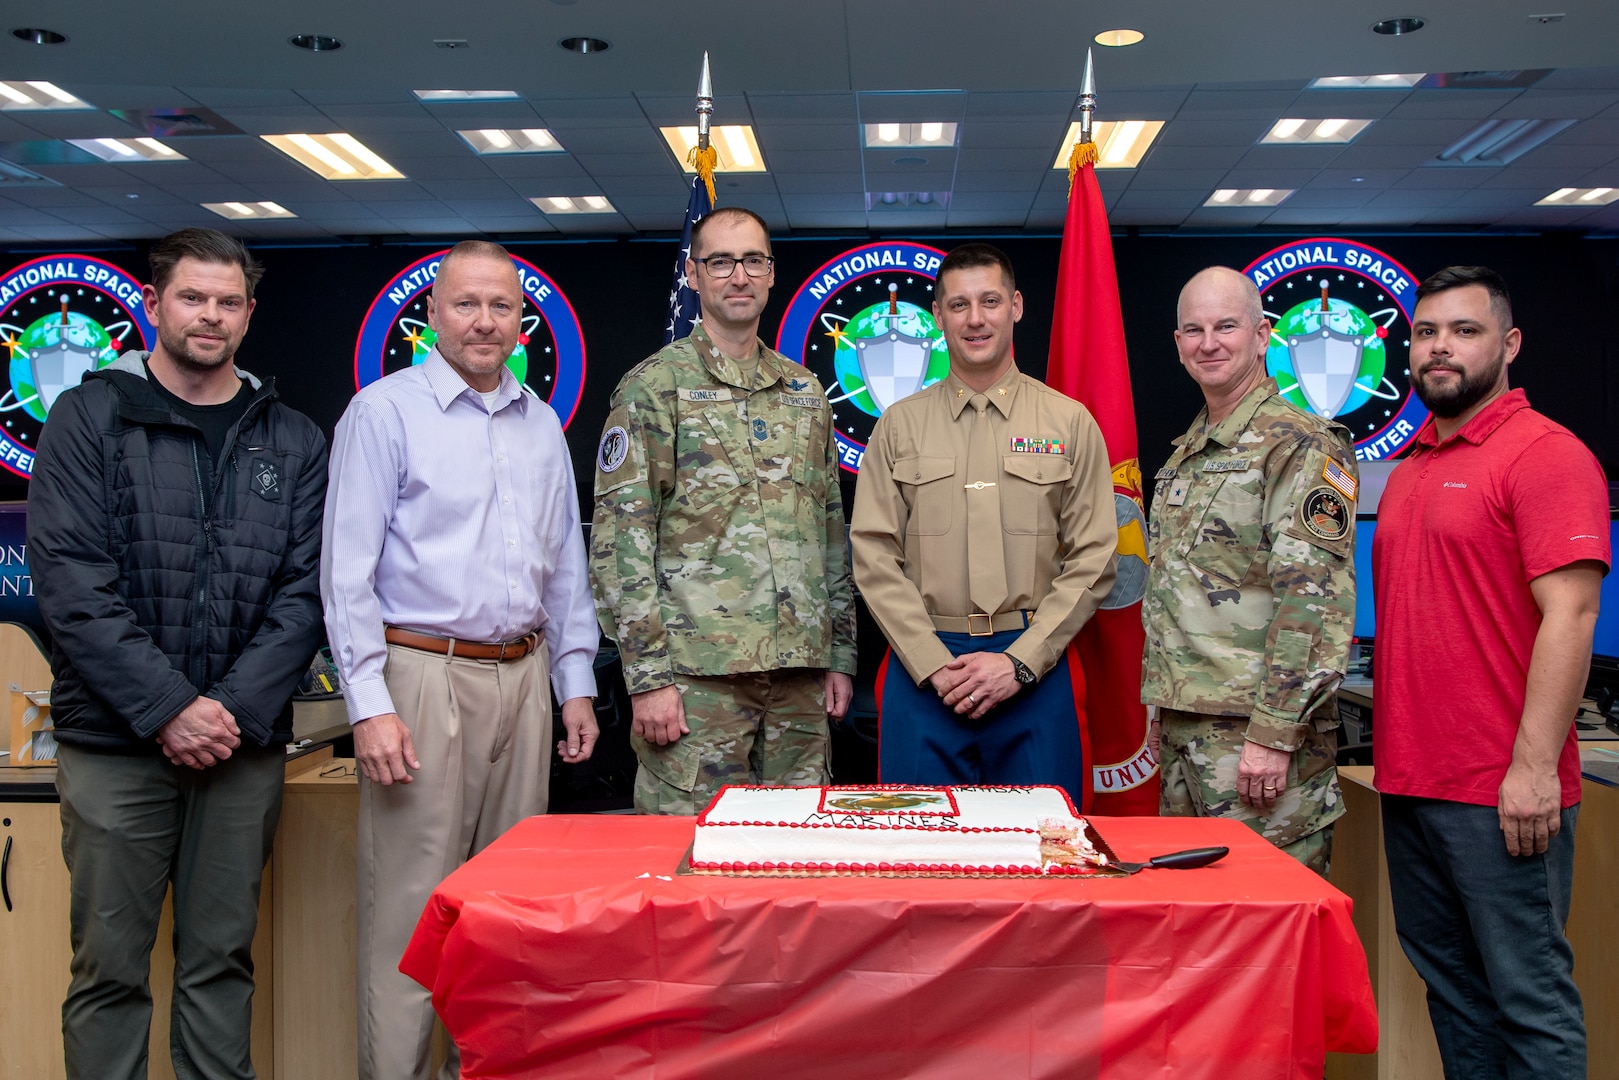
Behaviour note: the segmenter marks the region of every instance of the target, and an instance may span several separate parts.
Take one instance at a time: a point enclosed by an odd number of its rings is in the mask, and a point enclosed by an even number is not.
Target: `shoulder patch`
[[[1348,534],[1352,524],[1352,517],[1349,502],[1331,485],[1321,485],[1310,490],[1299,502],[1298,517],[1299,524],[1312,535],[1325,541],[1334,542],[1344,539]]]
[[[1323,477],[1327,483],[1338,490],[1343,496],[1351,501],[1355,499],[1358,489],[1358,482],[1336,459],[1328,457],[1323,470]]]
[[[604,431],[597,453],[597,467],[603,474],[610,474],[622,466],[627,457],[629,442],[627,433],[624,427],[615,425]]]

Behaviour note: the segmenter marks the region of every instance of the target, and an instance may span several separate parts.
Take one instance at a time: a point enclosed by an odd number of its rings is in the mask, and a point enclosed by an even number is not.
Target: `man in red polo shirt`
[[[1416,392],[1434,414],[1382,494],[1373,557],[1377,618],[1375,759],[1396,928],[1404,950],[1427,984],[1429,1009],[1447,1077],[1585,1077],[1586,1039],[1571,950],[1563,931],[1569,911],[1581,772],[1572,721],[1587,678],[1601,582],[1610,562],[1606,483],[1595,457],[1570,432],[1530,409],[1523,391],[1508,389],[1507,370],[1522,344],[1502,278],[1484,267],[1448,267],[1422,282],[1414,315],[1409,367]]]

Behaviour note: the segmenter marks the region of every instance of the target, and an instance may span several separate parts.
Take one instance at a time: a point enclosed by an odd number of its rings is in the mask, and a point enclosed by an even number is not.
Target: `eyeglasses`
[[[768,256],[750,255],[739,259],[728,256],[717,256],[693,260],[705,266],[711,278],[726,279],[732,275],[738,262],[742,264],[748,277],[758,278],[766,276],[772,270],[774,259]]]

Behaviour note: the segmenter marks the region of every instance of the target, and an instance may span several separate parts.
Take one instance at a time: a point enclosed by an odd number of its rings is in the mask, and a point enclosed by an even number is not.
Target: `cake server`
[[[1120,861],[1112,861],[1109,868],[1128,874],[1134,874],[1146,868],[1171,869],[1191,869],[1206,866],[1219,860],[1228,854],[1229,848],[1221,846],[1185,850],[1154,857],[1143,863],[1135,863]]]

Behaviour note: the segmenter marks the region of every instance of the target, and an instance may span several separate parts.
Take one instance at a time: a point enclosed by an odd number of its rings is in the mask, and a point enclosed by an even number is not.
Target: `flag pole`
[[[697,93],[698,137],[697,143],[688,156],[688,162],[692,164],[706,187],[711,206],[716,200],[713,176],[717,161],[717,153],[711,145],[710,134],[714,106],[711,73],[708,53],[705,49]]]

